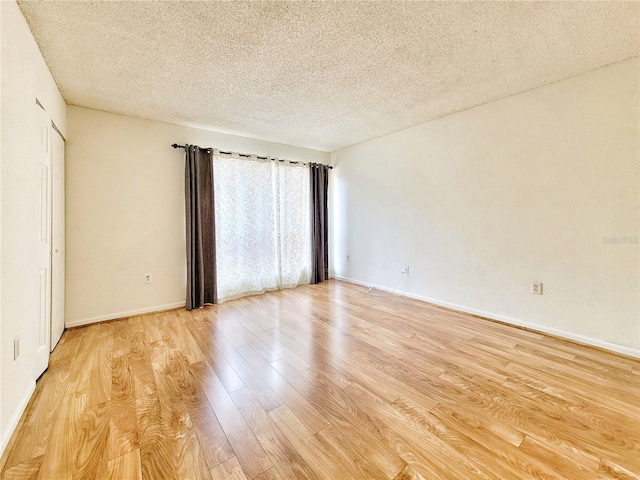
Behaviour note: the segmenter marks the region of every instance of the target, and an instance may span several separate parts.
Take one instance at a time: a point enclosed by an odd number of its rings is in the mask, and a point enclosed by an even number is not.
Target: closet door
[[[38,236],[39,240],[37,253],[38,265],[36,272],[39,292],[38,302],[39,308],[38,324],[37,329],[38,333],[35,366],[35,377],[40,376],[48,366],[50,347],[51,295],[51,207],[52,203],[51,186],[51,156],[50,152],[51,142],[51,121],[48,114],[37,105],[33,105],[37,112],[37,125],[39,136],[39,144],[37,149],[38,161],[39,188],[40,192],[39,199],[39,229]]]
[[[50,346],[51,352],[55,348],[64,330],[65,272],[65,198],[64,185],[65,181],[64,172],[64,140],[56,130],[50,126],[52,170],[52,240],[51,263],[52,290],[51,309],[51,337]]]

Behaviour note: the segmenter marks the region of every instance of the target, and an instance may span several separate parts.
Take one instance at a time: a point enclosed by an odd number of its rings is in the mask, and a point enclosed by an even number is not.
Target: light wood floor
[[[6,462],[3,478],[10,479],[196,479],[478,479],[559,478],[572,479],[637,478],[640,473],[640,362],[548,336],[441,309],[419,302],[336,281],[247,298],[191,312],[180,310],[136,317],[66,331],[42,379]]]

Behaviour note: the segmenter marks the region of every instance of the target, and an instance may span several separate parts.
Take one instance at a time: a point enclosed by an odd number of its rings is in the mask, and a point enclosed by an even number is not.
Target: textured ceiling
[[[67,103],[120,113],[331,151],[637,55],[639,51],[639,2],[352,2],[179,2],[127,1],[121,2],[21,1],[20,6]]]

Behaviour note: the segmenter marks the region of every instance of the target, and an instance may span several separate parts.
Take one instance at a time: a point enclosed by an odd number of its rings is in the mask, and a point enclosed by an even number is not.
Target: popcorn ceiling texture
[[[211,129],[328,151],[332,151],[452,113],[549,83],[639,54],[639,2],[198,2],[127,1],[123,2],[21,1],[20,6],[65,100],[72,104],[156,120]]]

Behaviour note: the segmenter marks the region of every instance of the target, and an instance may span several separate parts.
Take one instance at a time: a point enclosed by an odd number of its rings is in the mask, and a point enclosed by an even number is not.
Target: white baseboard
[[[29,402],[36,388],[36,382],[32,381],[29,386],[25,391],[8,423],[6,428],[2,433],[0,447],[0,456],[2,456]]]
[[[526,328],[537,332],[544,333],[592,346],[593,346],[632,357],[640,358],[640,350],[569,332],[550,327],[533,324],[509,317],[504,316],[435,299],[423,296],[396,290],[395,294],[422,301],[454,310],[479,316],[509,324]],[[370,287],[387,292],[392,292],[390,288],[369,283],[337,275],[333,275],[335,279],[362,286]]]
[[[185,306],[185,301],[175,303],[150,307],[115,313],[84,319],[65,321],[65,327],[69,328],[87,325],[100,322],[138,315],[157,312],[167,310],[183,307]]]

